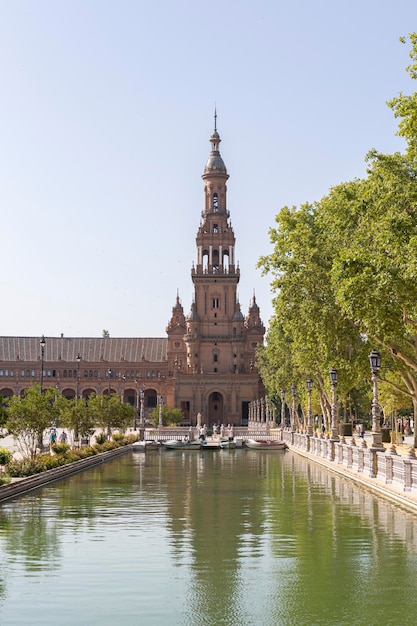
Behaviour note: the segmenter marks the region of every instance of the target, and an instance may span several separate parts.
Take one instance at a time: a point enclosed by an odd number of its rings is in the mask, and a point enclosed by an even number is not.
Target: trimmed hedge
[[[57,453],[51,456],[49,453],[37,455],[34,459],[11,460],[6,466],[6,474],[11,477],[26,477],[38,474],[42,472],[75,462],[95,455],[99,453],[112,450],[134,443],[137,439],[137,435],[129,435],[129,436],[118,438],[118,441],[110,441],[92,446],[86,446],[76,450],[71,450],[64,444],[56,444],[53,448],[57,447]]]

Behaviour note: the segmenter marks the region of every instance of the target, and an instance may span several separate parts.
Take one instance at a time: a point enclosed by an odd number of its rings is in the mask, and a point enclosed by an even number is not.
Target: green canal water
[[[417,623],[417,535],[416,516],[289,452],[237,450],[213,452],[168,451],[126,455],[106,464],[11,501],[0,506],[0,625],[10,625],[207,626],[405,625]]]

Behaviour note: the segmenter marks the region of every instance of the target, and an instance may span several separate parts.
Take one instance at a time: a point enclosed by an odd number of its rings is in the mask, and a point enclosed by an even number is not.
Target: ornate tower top
[[[210,142],[212,145],[211,153],[206,163],[204,171],[203,178],[204,179],[209,175],[216,175],[220,174],[224,177],[228,178],[227,170],[223,160],[220,154],[219,147],[221,139],[217,131],[217,113],[215,109],[214,120],[214,130],[210,138]]]

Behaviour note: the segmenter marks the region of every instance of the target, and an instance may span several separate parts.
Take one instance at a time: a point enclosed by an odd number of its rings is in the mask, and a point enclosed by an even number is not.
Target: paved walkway
[[[402,456],[407,456],[410,447],[412,447],[414,442],[414,435],[404,437],[403,444],[395,444],[396,453]],[[369,448],[371,446],[372,438],[370,431],[365,432],[365,439]],[[383,443],[384,447],[388,450],[391,446],[391,443]],[[356,437],[357,442],[359,437]],[[349,441],[349,437],[346,439]]]

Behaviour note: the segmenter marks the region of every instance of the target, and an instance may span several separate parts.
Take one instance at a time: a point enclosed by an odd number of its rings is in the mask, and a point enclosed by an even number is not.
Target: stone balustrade
[[[413,492],[417,494],[417,458],[412,448],[406,456],[397,455],[395,446],[382,450],[368,446],[365,440],[352,437],[345,441],[343,437],[339,440],[334,441],[320,434],[308,435],[302,432],[294,432],[289,429],[275,429],[274,434],[279,431],[279,438],[283,440],[292,448],[327,461],[330,461],[339,467],[346,468],[349,472],[372,478],[377,482],[396,487],[405,492]]]

